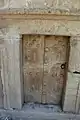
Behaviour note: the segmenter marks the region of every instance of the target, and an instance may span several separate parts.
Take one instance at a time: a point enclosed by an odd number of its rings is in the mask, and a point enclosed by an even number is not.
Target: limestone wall
[[[60,9],[69,10],[67,11],[72,10],[79,10],[80,8],[80,0],[0,0],[0,7],[2,7],[2,9],[5,8],[47,8],[45,9],[51,8],[56,9]]]
[[[75,83],[77,75],[73,75],[75,71],[80,72],[80,63],[79,65],[80,58],[79,60],[80,52],[76,49],[80,49],[79,47],[80,43],[80,17],[80,0],[0,0],[0,43],[2,38],[3,37],[6,42],[5,47],[3,50],[3,73],[4,78],[1,79],[1,71],[0,74],[0,105],[3,105],[2,101],[4,102],[4,108],[19,108],[19,110],[22,106],[23,101],[22,98],[22,78],[20,77],[22,72],[21,71],[22,67],[21,62],[20,56],[21,58],[21,47],[20,49],[21,42],[20,44],[21,39],[21,35],[26,34],[35,34],[52,35],[71,36],[70,43],[71,50],[70,48],[70,54],[69,67],[67,71],[68,75],[67,76],[67,84],[65,97],[64,102],[65,100],[64,105],[65,111],[74,111],[75,113],[75,109],[78,107],[79,109],[80,99],[80,90],[79,79],[77,80],[78,82],[77,88],[72,89],[74,88],[68,86],[70,83],[75,87]],[[79,36],[79,38],[77,38],[74,41],[75,37],[73,36]],[[73,90],[77,92],[73,95]],[[4,100],[1,99],[3,99],[3,92],[4,94]],[[14,11],[18,9],[17,13]],[[74,47],[72,44],[75,44],[75,49]],[[39,10],[38,14],[35,13]],[[22,11],[20,15],[20,13],[21,9]],[[74,86],[73,83],[73,79],[74,81]],[[57,15],[55,11],[57,11]],[[73,53],[75,53],[74,55],[73,57]],[[0,67],[1,69],[1,65],[0,63]],[[77,107],[76,107],[76,103],[77,103]],[[18,83],[18,88],[17,86]],[[9,87],[7,86],[10,85]]]

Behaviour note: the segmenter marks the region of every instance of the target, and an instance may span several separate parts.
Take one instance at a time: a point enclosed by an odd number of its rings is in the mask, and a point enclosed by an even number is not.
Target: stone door
[[[23,38],[23,62],[24,66],[23,64],[24,68],[24,90],[25,98],[25,102],[41,102],[42,89],[43,77],[43,64],[44,48],[44,40],[43,38],[45,37],[41,36],[32,35],[26,36],[26,34]]]
[[[23,64],[24,82],[24,90],[25,102],[33,102],[46,103],[59,104],[59,103],[61,99],[62,92],[64,80],[64,75],[66,59],[67,42],[68,38],[67,37],[53,36],[49,36],[31,35],[24,35],[23,38]]]

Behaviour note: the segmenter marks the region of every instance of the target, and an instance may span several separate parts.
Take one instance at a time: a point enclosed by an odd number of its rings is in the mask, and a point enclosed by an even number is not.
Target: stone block
[[[72,72],[76,72],[74,71],[79,72],[80,72],[80,37],[71,37],[70,42],[70,50],[69,63],[69,71]]]
[[[14,108],[21,109],[23,101],[22,103],[22,95],[23,97],[22,92],[22,76],[21,78],[22,74],[21,69],[22,69],[21,62],[20,57],[21,59],[21,52],[20,43],[20,39],[14,40],[13,38],[13,43],[11,40],[7,41],[7,46],[6,44],[7,48],[8,56],[9,57],[8,62],[9,60],[8,67],[9,72],[8,70],[9,74],[8,72],[9,78],[8,82],[9,86],[8,88],[9,90],[9,98],[10,108]]]
[[[77,95],[76,108],[76,113],[80,113],[80,83],[79,85],[79,89],[77,91]]]
[[[74,88],[70,89],[66,89],[66,95],[72,95],[76,96],[77,92],[77,89],[72,89]]]
[[[68,89],[77,89],[78,87],[78,86],[80,79],[80,74],[76,74],[69,72],[68,72],[67,76],[68,74],[67,79],[66,91]]]
[[[80,95],[77,96],[76,105],[76,113],[79,113],[80,109]]]
[[[22,77],[22,63],[21,59],[22,59],[21,55],[22,49],[20,44],[21,42],[21,37],[20,35],[16,35],[17,31],[14,35],[14,31],[13,30],[13,34],[9,34],[5,35],[5,36],[4,40],[5,39],[4,43],[6,48],[2,49],[2,61],[1,59],[2,63],[2,82],[3,86],[4,102],[3,100],[4,104],[4,108],[8,109],[13,108],[21,109],[22,108],[23,100],[23,90],[22,86],[23,88],[22,84],[23,86],[22,82],[23,84]]]
[[[74,95],[66,95],[64,103],[63,111],[67,112],[71,112],[75,113],[76,111],[76,96]]]
[[[68,11],[76,9],[76,10],[80,9],[80,1],[78,0],[69,0],[71,1],[66,0],[66,3],[65,0],[38,0],[40,1],[34,0],[22,0],[24,1],[20,0],[15,1],[17,0],[5,0],[5,1],[9,2],[6,4],[10,4],[6,7],[13,8],[24,8],[22,7],[31,8],[45,8],[43,7],[50,8],[58,9],[62,10],[60,9],[64,10],[68,10]],[[1,0],[1,2],[4,1],[4,0]]]
[[[63,110],[65,111],[72,112],[76,113],[77,112],[79,107],[79,103],[80,99],[79,100],[80,96],[79,98],[80,91],[79,86],[80,78],[80,74],[76,74],[69,72],[68,71],[67,81],[65,93],[64,100]]]

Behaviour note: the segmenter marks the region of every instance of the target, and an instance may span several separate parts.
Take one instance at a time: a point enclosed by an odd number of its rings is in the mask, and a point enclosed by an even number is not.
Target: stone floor
[[[24,104],[23,108],[22,109],[23,111],[27,111],[30,112],[28,111],[33,112],[37,112],[41,113],[39,112],[43,113],[41,112],[46,113],[50,113],[57,112],[61,113],[62,111],[60,106],[58,105],[54,105],[50,104],[52,105],[48,104],[44,104],[32,103],[27,103],[29,104]]]
[[[23,110],[14,110],[16,109],[6,110],[0,109],[0,120],[80,120],[80,115],[73,114],[69,113],[65,113],[61,110],[60,106],[52,105],[44,105],[38,104],[28,103],[30,104],[25,104],[23,108],[21,109]]]
[[[22,115],[25,113],[20,113],[18,114],[13,112],[11,113],[7,113],[6,111],[6,113],[0,116],[0,120],[80,120],[80,116],[76,115],[77,116],[70,114],[60,114],[58,113],[54,114],[53,112],[53,115],[49,114],[45,114],[47,115],[43,114],[45,115],[42,114],[27,113],[29,114],[26,113],[26,115]]]

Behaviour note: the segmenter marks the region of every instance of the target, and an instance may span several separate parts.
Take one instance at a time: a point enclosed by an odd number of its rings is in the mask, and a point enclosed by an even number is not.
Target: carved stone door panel
[[[66,62],[66,57],[67,43],[67,39],[64,37],[47,36],[31,35],[24,35],[23,40],[23,58],[24,76],[24,88],[25,102],[31,102],[48,103],[59,104],[59,103],[61,99],[62,92],[64,79],[64,65]]]
[[[43,86],[43,102],[48,103],[50,103],[59,104],[59,103],[61,99],[62,92],[64,79],[64,69],[66,61],[66,57],[67,43],[67,39],[64,37],[49,36],[45,36],[44,41],[44,52],[45,50],[44,55],[44,71]]]
[[[26,36],[26,34],[23,38],[23,62],[24,66],[23,64],[24,68],[24,90],[25,98],[25,102],[41,102],[42,89],[43,73],[43,63],[44,47],[44,40],[43,38],[45,37],[41,36],[35,35],[30,35]]]

